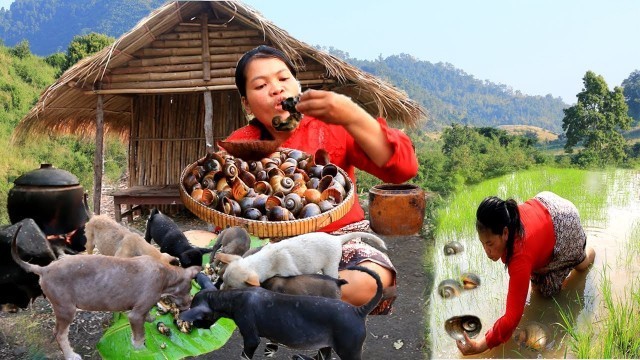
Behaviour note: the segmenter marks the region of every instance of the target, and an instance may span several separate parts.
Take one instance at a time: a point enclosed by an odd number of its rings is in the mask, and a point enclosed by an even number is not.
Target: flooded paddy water
[[[529,325],[544,329],[548,334],[543,347],[539,351],[518,346],[513,339],[487,352],[474,356],[480,358],[576,358],[572,352],[563,316],[569,319],[570,326],[579,331],[598,322],[604,313],[602,289],[605,284],[609,285],[614,299],[623,299],[629,296],[630,288],[640,286],[637,280],[640,272],[640,212],[640,172],[628,170],[593,172],[574,170],[544,169],[523,172],[487,181],[456,194],[437,215],[433,259],[433,267],[436,271],[433,290],[429,297],[428,307],[429,341],[431,345],[431,356],[435,358],[463,358],[454,341],[445,331],[444,322],[453,316],[474,315],[480,319],[482,326],[480,334],[484,334],[504,312],[508,285],[508,275],[501,261],[493,262],[486,257],[475,231],[475,210],[485,196],[496,195],[504,199],[510,197],[522,202],[545,190],[552,191],[572,201],[578,209],[587,235],[587,245],[596,250],[595,263],[588,272],[572,273],[561,293],[551,298],[544,298],[535,291],[530,291],[519,328]],[[458,296],[444,298],[438,294],[438,284],[445,279],[459,280],[461,275],[467,272],[478,274],[482,284],[474,289],[460,291]],[[452,241],[459,241],[465,249],[456,255],[445,255],[444,245]]]

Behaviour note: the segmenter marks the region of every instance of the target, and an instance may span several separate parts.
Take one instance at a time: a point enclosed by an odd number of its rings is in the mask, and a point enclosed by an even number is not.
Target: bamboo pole
[[[235,77],[229,73],[229,69],[221,71],[219,75],[230,74],[227,76],[212,78],[208,81],[202,80],[202,77],[196,77],[200,72],[189,72],[170,74],[158,74],[153,76],[150,74],[140,76],[128,75],[121,75],[117,76],[118,82],[105,83],[102,87],[104,89],[125,89],[132,88],[147,89],[158,88],[181,87],[216,85],[231,85],[235,84]],[[325,74],[322,72],[305,72],[298,75],[299,81],[308,80],[324,80]],[[144,77],[148,77],[148,81],[144,81]],[[175,77],[177,80],[171,80],[171,77]]]
[[[99,90],[93,90],[84,92],[85,95],[100,94],[110,95],[137,94],[145,94],[149,95],[154,94],[179,93],[189,93],[200,92],[209,90],[213,91],[232,90],[236,90],[236,85],[215,85],[213,86],[202,86],[178,88],[170,88],[148,89],[133,88],[129,89],[121,89]]]
[[[201,21],[202,31],[202,46],[201,50],[203,62],[203,74],[202,79],[206,81],[211,80],[210,63],[210,59],[209,38],[209,34],[207,25],[208,21],[208,14],[205,12],[202,17]]]
[[[261,36],[261,32],[258,30],[217,30],[215,31],[209,31],[209,39],[214,38],[218,39],[227,38],[238,38],[257,37]],[[159,34],[156,38],[156,40],[189,40],[202,39],[202,35],[200,32],[196,32],[197,28],[190,27],[187,32],[178,31],[170,33]]]
[[[202,63],[202,56],[191,55],[193,56],[175,56],[156,58],[133,60],[128,63],[130,67],[143,66],[168,65],[176,65],[194,63]],[[210,55],[209,60],[215,62],[219,61],[226,62],[237,62],[243,54],[238,53],[236,54],[220,54]]]
[[[117,94],[117,95],[130,94],[154,94],[177,93],[189,93],[207,91],[214,91],[237,90],[235,85],[228,84],[224,85],[217,85],[195,86],[186,87],[164,88],[136,88],[134,87],[130,88],[99,90],[94,90],[82,92],[87,95],[98,94],[112,95]],[[336,84],[335,79],[317,79],[315,80],[305,80],[299,82],[304,86],[327,85]]]
[[[202,70],[202,63],[194,63],[192,64],[166,65],[133,67],[119,68],[114,69],[109,73],[112,75],[149,73],[161,73],[176,72],[198,70]],[[210,68],[213,69],[218,69],[235,68],[237,63],[233,61],[226,62],[212,62]]]
[[[212,96],[211,91],[204,91],[205,116],[204,114],[204,127],[206,143],[206,150],[207,154],[211,154],[215,151],[213,139],[213,125],[212,121],[213,117],[213,111]]]
[[[147,89],[159,88],[180,87],[202,86],[213,85],[233,85],[235,82],[235,78],[231,77],[225,77],[221,78],[215,78],[206,82],[200,79],[172,80],[168,81],[124,82],[105,84],[104,89],[126,89],[130,88]]]
[[[137,58],[154,57],[182,56],[203,55],[205,59],[208,54],[224,54],[243,53],[256,47],[252,45],[240,45],[236,46],[220,45],[211,46],[210,42],[201,42],[201,46],[195,47],[149,48],[144,48],[136,51],[133,55]],[[202,44],[206,44],[212,48],[206,55],[202,53]]]
[[[192,80],[203,79],[203,71],[186,71],[184,72],[160,73],[145,73],[131,74],[113,75],[105,76],[105,81],[109,83],[135,82],[158,81]],[[209,70],[209,77],[213,76],[217,78],[222,77],[230,77],[235,75],[235,69],[231,68],[221,69]]]
[[[227,25],[227,20],[216,19],[211,20],[214,21],[223,21],[225,22],[220,24],[212,23],[208,23],[208,27],[211,28],[224,28],[228,30],[238,30],[242,29],[238,26]],[[182,22],[178,24],[179,26],[188,27],[196,27],[200,26],[200,24],[191,22],[190,23],[186,22]]]
[[[199,48],[203,45],[201,39],[193,39],[191,40],[156,40],[149,44],[150,48],[186,48],[188,47]],[[221,38],[217,39],[209,39],[209,46],[232,46],[247,45],[256,46],[264,43],[263,39],[249,38]]]
[[[96,148],[94,154],[94,189],[93,203],[94,213],[99,215],[101,202],[102,188],[103,158],[103,143],[104,121],[104,115],[103,108],[104,102],[103,95],[99,94],[97,97],[96,112]]]
[[[128,160],[129,180],[128,178],[129,183],[126,185],[130,185],[131,178],[135,178],[137,174],[135,167],[137,159],[135,150],[137,146],[136,138],[138,135],[137,129],[138,125],[136,121],[136,111],[140,110],[137,104],[136,98],[132,97],[130,99],[130,108],[132,109],[130,119],[130,130],[128,152],[129,156]],[[117,211],[118,209],[114,209]]]

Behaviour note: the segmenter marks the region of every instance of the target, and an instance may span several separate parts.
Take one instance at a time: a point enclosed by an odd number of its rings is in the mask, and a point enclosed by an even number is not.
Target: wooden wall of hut
[[[202,92],[182,94],[146,95],[133,97],[132,103],[133,112],[129,148],[129,186],[142,185],[157,185],[178,184],[181,172],[188,165],[202,157],[206,154],[204,127],[204,101]],[[225,138],[234,130],[246,124],[237,90],[212,92],[214,141]]]

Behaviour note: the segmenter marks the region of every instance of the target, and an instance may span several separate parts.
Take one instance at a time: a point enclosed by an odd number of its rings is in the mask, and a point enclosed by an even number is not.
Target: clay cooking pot
[[[14,224],[26,218],[33,219],[46,235],[66,234],[83,226],[87,221],[89,216],[83,188],[79,183],[78,178],[69,172],[61,169],[56,169],[50,164],[42,164],[40,168],[21,175],[14,182],[14,186],[9,192],[7,202],[7,209],[11,223]]]
[[[418,233],[422,228],[425,212],[426,200],[424,191],[416,185],[410,184],[381,184],[373,187],[369,190],[369,211],[370,225],[373,231],[379,234],[392,236],[411,235]]]

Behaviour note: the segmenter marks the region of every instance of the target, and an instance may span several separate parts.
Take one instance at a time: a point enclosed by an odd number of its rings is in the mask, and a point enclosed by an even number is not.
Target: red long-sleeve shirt
[[[552,220],[548,211],[537,199],[531,199],[518,206],[520,217],[524,230],[524,237],[515,239],[513,255],[508,266],[509,282],[505,313],[485,335],[487,346],[492,348],[508,340],[517,326],[523,314],[529,289],[530,279],[533,271],[548,265],[551,259],[556,240]],[[507,254],[503,254],[502,261],[504,262]]]
[[[378,118],[377,120],[386,136],[387,140],[393,148],[393,155],[385,165],[381,167],[374,164],[347,131],[341,126],[328,124],[309,116],[305,116],[291,137],[284,142],[281,146],[285,148],[294,148],[313,155],[318,149],[323,148],[329,153],[331,162],[344,170],[356,186],[355,171],[356,167],[371,174],[388,183],[403,183],[416,175],[418,167],[417,160],[413,146],[408,136],[401,131],[389,127],[383,118]],[[364,212],[356,198],[352,209],[343,217],[318,231],[329,232],[337,230],[344,226],[364,219]],[[237,130],[230,135],[226,140],[253,140],[260,139],[261,131],[259,127],[250,124]]]

